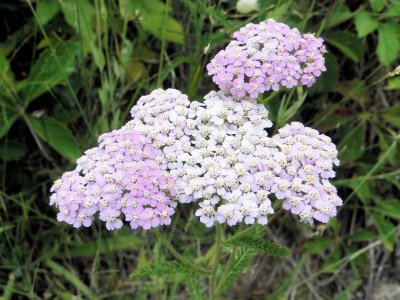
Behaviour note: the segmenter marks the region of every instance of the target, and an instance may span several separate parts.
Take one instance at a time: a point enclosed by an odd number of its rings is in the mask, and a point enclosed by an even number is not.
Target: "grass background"
[[[95,145],[98,134],[121,127],[129,118],[129,110],[139,97],[158,87],[178,88],[197,100],[215,87],[204,70],[197,77],[196,69],[202,58],[207,60],[228,42],[232,32],[249,22],[257,22],[271,17],[307,32],[314,32],[326,40],[328,51],[326,58],[328,70],[309,91],[303,104],[297,93],[284,90],[265,99],[273,120],[279,127],[292,120],[298,120],[331,136],[339,148],[341,162],[335,182],[345,203],[337,218],[325,226],[312,227],[300,224],[287,213],[269,227],[266,237],[287,246],[293,252],[288,258],[278,259],[247,252],[238,252],[234,272],[239,277],[223,297],[235,299],[386,299],[400,299],[399,233],[400,205],[399,196],[400,158],[399,149],[400,103],[399,53],[400,49],[400,1],[382,0],[358,1],[260,0],[260,9],[244,15],[236,11],[236,1],[82,0],[50,0],[32,1],[3,0],[0,6],[0,299],[85,299],[89,298],[120,299],[199,299],[207,286],[207,280],[180,274],[164,276],[129,277],[130,273],[150,263],[168,260],[172,257],[150,232],[123,230],[108,233],[100,222],[89,229],[75,230],[56,221],[56,211],[48,205],[50,184],[63,172],[73,168],[75,159],[86,149]],[[176,213],[173,225],[164,231],[180,252],[209,265],[214,236],[213,230],[204,228],[193,215],[193,207],[183,207]],[[204,48],[209,44],[209,56],[201,58]]]

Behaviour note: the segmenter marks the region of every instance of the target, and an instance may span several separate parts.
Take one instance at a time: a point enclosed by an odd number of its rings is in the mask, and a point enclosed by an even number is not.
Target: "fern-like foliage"
[[[254,257],[256,256],[257,252],[253,249],[248,248],[244,247],[238,247],[236,250],[233,263],[221,287],[220,288],[219,293],[223,293],[229,289],[232,285],[237,277],[244,273],[246,269],[250,264]]]
[[[190,297],[190,299],[195,300],[204,300],[203,293],[201,290],[202,285],[198,283],[200,283],[199,276],[197,276],[192,274],[187,277],[187,282],[186,280],[187,286],[187,291]]]
[[[274,256],[283,257],[289,255],[290,251],[285,247],[270,241],[266,241],[262,238],[246,235],[244,236],[239,236],[227,241],[226,245],[230,246],[243,247],[255,250],[259,252],[262,252],[270,256]]]
[[[171,275],[179,273],[187,274],[191,275],[196,274],[203,274],[198,271],[185,264],[175,261],[166,261],[155,264],[146,265],[131,273],[129,277],[136,277],[151,276],[155,275],[158,276],[162,276]]]

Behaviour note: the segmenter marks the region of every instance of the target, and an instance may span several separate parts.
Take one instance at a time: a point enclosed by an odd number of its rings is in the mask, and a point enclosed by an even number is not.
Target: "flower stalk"
[[[220,258],[221,254],[222,242],[222,236],[223,234],[221,224],[217,223],[216,222],[215,228],[216,226],[215,235],[215,253],[213,261],[212,275],[211,279],[210,288],[210,299],[214,300],[215,298],[216,300],[217,288],[217,275]]]
[[[159,229],[154,227],[153,232],[156,236],[167,249],[173,254],[175,258],[184,264],[193,269],[201,273],[210,274],[211,274],[211,271],[200,266],[191,261],[179,253],[168,240],[159,230]]]

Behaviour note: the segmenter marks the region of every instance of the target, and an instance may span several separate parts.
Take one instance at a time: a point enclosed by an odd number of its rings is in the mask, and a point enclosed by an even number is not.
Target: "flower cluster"
[[[195,112],[193,136],[192,143],[195,149],[178,156],[180,168],[170,171],[177,183],[177,191],[183,191],[179,198],[181,202],[201,201],[200,207],[195,213],[208,228],[216,221],[233,225],[243,221],[247,224],[257,223],[267,224],[267,215],[273,213],[267,189],[266,180],[273,174],[264,171],[269,162],[269,158],[273,150],[270,146],[272,141],[267,135],[265,129],[273,125],[268,118],[268,112],[264,106],[249,99],[242,102],[238,102],[221,92],[213,92],[205,96],[204,103],[192,102],[191,107]]]
[[[323,55],[326,51],[323,40],[311,34],[302,35],[298,30],[283,23],[279,23],[272,19],[256,24],[248,24],[232,35],[236,39],[231,41],[225,49],[218,52],[207,66],[208,73],[221,90],[238,99],[248,96],[254,99],[260,94],[272,90],[277,91],[281,86],[291,88],[300,84],[310,87],[315,83],[318,76],[326,70]]]
[[[327,136],[296,122],[281,128],[275,136],[269,138],[266,130],[272,126],[267,109],[255,100],[259,94],[269,90],[277,90],[281,85],[290,88],[300,84],[311,86],[325,68],[323,56],[325,49],[322,40],[310,34],[301,35],[298,30],[270,19],[257,25],[249,24],[234,33],[234,39],[226,49],[219,52],[207,67],[210,74],[221,90],[208,93],[202,102],[190,102],[187,96],[174,89],[157,89],[148,95],[141,97],[131,111],[132,120],[120,129],[100,136],[98,146],[86,151],[84,156],[78,159],[76,169],[66,173],[53,185],[50,203],[59,208],[58,219],[76,227],[91,225],[97,212],[109,231],[120,228],[124,220],[130,223],[131,229],[142,228],[147,229],[161,225],[170,224],[176,202],[184,203],[197,202],[199,206],[195,213],[208,228],[217,222],[232,226],[240,222],[267,224],[269,215],[274,213],[270,196],[283,200],[283,208],[299,216],[302,221],[312,223],[314,219],[326,223],[342,203],[329,179],[335,176],[333,166],[339,164],[336,147]]]
[[[175,170],[181,170],[183,165],[180,159],[184,154],[191,153],[194,149],[192,141],[196,128],[196,123],[194,119],[196,115],[187,96],[174,89],[166,89],[168,90],[157,89],[148,95],[141,97],[131,111],[132,119],[123,127],[128,130],[134,130],[145,136],[152,138],[154,147],[160,150],[164,154],[157,157],[157,162],[163,170],[168,170],[173,175]],[[190,197],[180,197],[184,194],[184,190],[181,184],[176,186],[177,193],[176,197],[181,203],[191,202]]]
[[[326,135],[319,134],[315,129],[309,128],[298,122],[294,122],[279,129],[279,133],[272,137],[273,141],[280,151],[275,155],[275,159],[281,167],[276,174],[275,182],[271,189],[278,199],[284,199],[283,208],[290,211],[294,214],[299,215],[301,220],[306,222],[313,223],[313,218],[324,223],[328,222],[329,218],[336,215],[336,207],[342,205],[342,200],[338,197],[336,189],[328,180],[336,175],[333,169],[333,165],[339,165],[338,154],[336,147]]]
[[[121,129],[100,136],[98,147],[87,150],[83,156],[77,160],[77,166],[75,170],[65,173],[60,179],[56,180],[51,190],[50,204],[58,206],[59,211],[57,219],[77,227],[90,226],[96,213],[99,212],[99,218],[106,223],[107,229],[112,230],[120,228],[123,223],[121,219],[121,213],[132,229],[140,227],[146,229],[157,226],[170,224],[174,211],[171,197],[175,195],[175,184],[170,174],[160,168],[157,162],[157,157],[162,153],[153,147],[150,138],[142,136],[132,131]]]

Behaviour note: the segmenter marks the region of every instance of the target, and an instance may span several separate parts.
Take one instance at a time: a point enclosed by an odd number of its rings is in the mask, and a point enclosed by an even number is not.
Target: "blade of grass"
[[[197,89],[197,88],[201,73],[203,70],[205,65],[208,52],[208,51],[210,44],[204,49],[204,50],[197,64],[194,75],[192,80],[188,91],[188,96],[190,100],[194,95]]]
[[[77,277],[71,272],[59,264],[55,262],[52,260],[46,260],[44,263],[47,267],[51,269],[55,274],[61,276],[73,285],[74,285],[77,290],[83,294],[91,299],[92,299],[96,298],[92,290]]]

